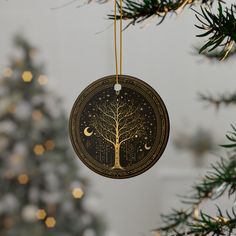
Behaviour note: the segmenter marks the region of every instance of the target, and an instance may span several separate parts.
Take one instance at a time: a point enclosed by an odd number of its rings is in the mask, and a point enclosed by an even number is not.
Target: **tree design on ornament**
[[[115,75],[104,77],[95,81],[82,91],[76,100],[73,106],[70,117],[70,132],[72,144],[78,156],[86,166],[98,174],[111,178],[127,178],[135,176],[142,173],[154,165],[160,157],[164,150],[168,140],[169,130],[169,123],[168,114],[164,104],[159,95],[146,83],[136,78],[125,75],[119,76],[119,81],[122,86],[120,93],[116,94],[114,87]]]
[[[130,140],[136,138],[141,135],[145,134],[144,125],[144,120],[140,112],[141,111],[139,106],[135,106],[133,100],[129,103],[125,103],[125,102],[118,98],[111,101],[102,103],[97,105],[95,109],[95,115],[91,119],[91,125],[94,129],[96,131],[96,135],[100,137],[106,141],[114,146],[114,165],[111,169],[124,169],[120,163],[120,153],[121,145]]]

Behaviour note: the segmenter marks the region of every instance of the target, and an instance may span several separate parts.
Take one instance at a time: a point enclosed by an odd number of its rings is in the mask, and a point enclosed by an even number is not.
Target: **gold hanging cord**
[[[120,39],[119,37],[120,45],[120,70],[118,73],[118,58],[117,41],[117,4],[116,0],[114,0],[114,42],[115,54],[115,58],[116,76],[116,84],[119,84],[118,78],[119,80],[119,74],[122,75],[122,27],[123,29],[122,22],[122,0],[120,0],[120,32]]]

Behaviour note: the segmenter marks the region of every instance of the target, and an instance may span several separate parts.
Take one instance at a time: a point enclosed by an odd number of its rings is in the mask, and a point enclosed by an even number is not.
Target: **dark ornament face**
[[[169,132],[169,121],[167,111],[163,102],[158,94],[149,85],[138,79],[128,76],[119,76],[119,82],[122,88],[118,96],[114,90],[115,76],[113,75],[102,78],[96,81],[87,87],[78,97],[73,107],[70,118],[70,135],[73,146],[77,154],[84,164],[97,173],[104,176],[112,178],[127,178],[139,175],[154,165],[157,160],[159,159],[165,148],[168,140]]]

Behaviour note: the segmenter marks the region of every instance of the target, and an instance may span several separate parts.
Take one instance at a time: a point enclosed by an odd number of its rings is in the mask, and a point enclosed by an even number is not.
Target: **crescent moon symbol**
[[[151,146],[147,146],[147,144],[145,144],[145,148],[146,150],[150,150],[151,148]]]
[[[84,130],[84,135],[89,137],[90,136],[93,134],[93,131],[91,132],[88,131],[89,127],[86,127]]]

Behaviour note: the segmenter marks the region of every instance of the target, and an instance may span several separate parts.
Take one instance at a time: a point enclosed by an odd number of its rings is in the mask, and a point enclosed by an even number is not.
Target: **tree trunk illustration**
[[[115,144],[114,149],[115,147],[115,158],[114,167],[113,165],[112,169],[123,169],[123,168],[120,163],[120,144]]]

